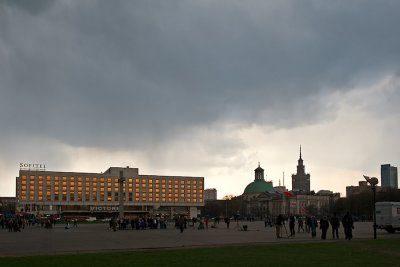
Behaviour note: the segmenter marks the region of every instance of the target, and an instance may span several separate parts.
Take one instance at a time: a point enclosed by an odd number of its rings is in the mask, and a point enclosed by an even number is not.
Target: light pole
[[[379,182],[379,180],[375,177],[370,178],[370,177],[364,175],[365,180],[370,184],[373,191],[373,223],[374,235],[374,239],[377,239],[377,235],[376,230],[377,227],[376,222],[376,212],[375,208],[376,196],[376,186]]]
[[[225,211],[226,211],[225,214],[226,219],[227,217],[228,203],[228,199],[225,199],[226,208]]]
[[[118,180],[119,184],[119,218],[122,219],[123,219],[124,215],[124,187],[123,185],[125,181],[125,177],[123,177],[123,171],[120,171]]]
[[[227,195],[224,197],[225,201],[225,217],[228,218],[228,200],[231,200],[232,196],[233,195]]]

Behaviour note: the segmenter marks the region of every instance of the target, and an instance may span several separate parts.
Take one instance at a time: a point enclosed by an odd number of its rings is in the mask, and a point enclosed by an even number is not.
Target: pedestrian
[[[289,218],[289,224],[290,232],[290,236],[295,236],[295,218],[292,214]]]
[[[327,218],[327,216],[323,216],[323,217],[320,221],[321,236],[322,240],[326,240],[326,237],[327,231],[329,227],[329,222]]]
[[[312,237],[315,238],[316,236],[316,230],[318,226],[318,223],[315,217],[316,216],[312,216],[310,219],[309,223],[309,227],[311,232]]]
[[[309,216],[307,216],[305,223],[306,228],[306,232],[309,233],[310,233],[310,231],[311,217]]]
[[[338,230],[340,226],[340,222],[338,216],[337,218],[336,211],[331,218],[330,221],[332,229],[332,235],[333,239],[339,239],[339,237]]]
[[[352,230],[354,229],[354,225],[352,217],[348,211],[345,216],[342,219],[342,223],[344,230],[345,235],[345,239],[350,240],[351,240],[353,236],[352,235]]]
[[[178,220],[178,226],[180,230],[180,234],[181,232],[182,234],[185,227],[185,220],[184,216],[181,215]]]
[[[276,230],[276,236],[277,238],[281,238],[281,232],[283,220],[283,218],[282,214],[279,214],[276,219],[276,224],[275,222]]]
[[[304,234],[305,229],[304,231],[303,222],[303,221],[302,217],[298,216],[297,220],[298,222],[298,233],[300,233],[300,228]]]
[[[226,217],[224,220],[227,226],[227,229],[229,229],[230,222],[230,218]]]

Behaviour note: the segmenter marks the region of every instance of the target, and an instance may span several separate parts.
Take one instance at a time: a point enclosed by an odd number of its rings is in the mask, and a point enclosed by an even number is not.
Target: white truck
[[[375,204],[376,220],[377,228],[380,229],[385,229],[388,233],[393,233],[397,230],[398,231],[400,231],[400,202],[376,202]]]

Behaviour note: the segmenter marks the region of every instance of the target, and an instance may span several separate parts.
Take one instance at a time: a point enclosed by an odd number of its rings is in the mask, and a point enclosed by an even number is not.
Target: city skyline
[[[205,188],[217,188],[219,196],[242,194],[245,186],[253,180],[253,172],[259,161],[269,179],[276,187],[285,175],[285,185],[291,190],[291,175],[296,173],[298,149],[301,144],[306,172],[311,174],[311,190],[330,190],[345,194],[346,186],[357,185],[364,175],[380,178],[380,164],[400,165],[400,142],[397,135],[400,130],[400,36],[396,34],[400,19],[400,2],[388,0],[383,3],[371,0],[339,2],[301,1],[268,1],[254,0],[247,2],[231,0],[186,2],[173,0],[156,2],[138,1],[102,1],[84,2],[40,0],[33,1],[0,1],[0,184],[0,196],[13,196],[20,163],[43,163],[50,171],[99,172],[106,166],[133,166],[148,174],[178,175],[182,173],[205,178]]]
[[[58,172],[54,170],[47,169],[46,164],[40,163],[19,163],[20,170],[24,170],[37,171],[37,173],[49,171],[54,172]],[[285,186],[288,191],[293,190],[292,186],[288,186],[288,183],[292,185],[293,183],[293,177],[289,177],[289,181],[287,180],[285,181],[285,174],[283,171],[283,176],[278,179],[268,179],[268,175],[265,175],[264,180],[267,181],[272,181],[274,187],[277,186]],[[297,171],[290,176],[298,174],[303,174],[305,165],[303,165],[303,160],[301,151],[300,147],[300,156],[298,160],[299,165],[297,165]],[[316,189],[310,188],[310,191],[315,191],[316,193],[320,190],[330,190],[336,193],[341,193],[342,197],[346,195],[344,192],[332,190],[331,188],[322,188]],[[229,193],[219,194],[218,199],[222,199],[226,196],[239,196],[244,192],[236,194]],[[381,175],[377,177],[379,181],[378,186],[382,186]],[[218,188],[214,188],[205,186],[205,189],[215,189],[220,192],[222,191]],[[345,186],[345,191],[347,186],[359,186],[354,184],[350,184]],[[69,170],[58,170],[59,172],[63,172],[67,173]],[[158,176],[158,174],[150,174],[150,176]],[[261,163],[258,161],[258,167],[261,167]],[[139,166],[125,166],[130,167],[136,168]],[[112,166],[119,168],[124,166]],[[359,181],[364,181],[360,179],[361,180],[357,180],[357,185]],[[186,176],[191,178],[191,175]],[[204,185],[207,185],[206,180]],[[299,166],[301,171],[299,173]],[[227,191],[222,190],[223,193]],[[392,168],[396,168],[394,165]],[[101,171],[97,173],[102,173]],[[309,174],[307,173],[307,174],[309,178]],[[245,189],[243,187],[242,191]],[[13,194],[9,196],[14,196]]]

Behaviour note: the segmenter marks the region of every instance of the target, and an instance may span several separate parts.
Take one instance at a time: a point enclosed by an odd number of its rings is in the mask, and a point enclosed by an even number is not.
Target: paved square
[[[6,229],[0,229],[0,237],[1,243],[0,256],[10,256],[73,253],[100,251],[134,250],[191,247],[208,247],[226,245],[268,243],[299,242],[308,242],[313,241],[328,242],[332,241],[330,229],[328,231],[328,240],[322,241],[320,237],[320,230],[317,231],[317,237],[313,239],[309,233],[296,233],[296,237],[277,239],[275,233],[275,228],[265,227],[263,222],[240,222],[239,226],[248,225],[248,231],[236,230],[236,223],[232,222],[228,230],[225,224],[221,223],[215,228],[200,230],[193,228],[185,229],[183,234],[170,223],[165,230],[156,229],[138,230],[120,230],[115,232],[110,230],[107,223],[79,224],[77,228],[65,229],[63,224],[58,224],[55,228],[47,229],[36,226],[32,227],[27,227],[20,232],[10,232]],[[373,239],[373,232],[372,223],[355,222],[354,239]],[[378,230],[378,238],[400,238],[400,232],[389,234],[383,230]],[[345,242],[342,226],[339,231],[341,242]],[[284,231],[283,236],[287,236]]]

